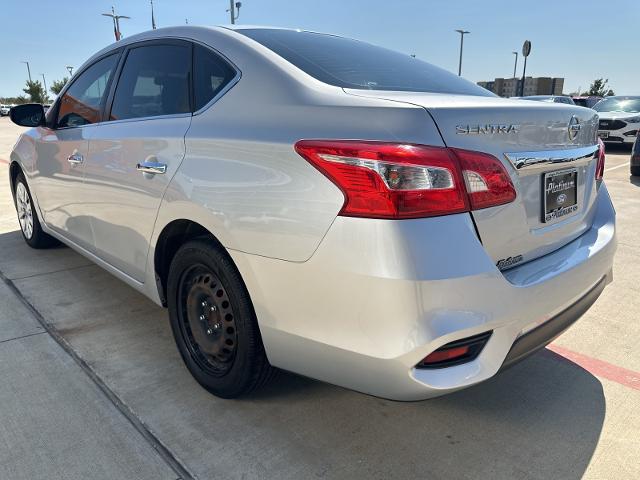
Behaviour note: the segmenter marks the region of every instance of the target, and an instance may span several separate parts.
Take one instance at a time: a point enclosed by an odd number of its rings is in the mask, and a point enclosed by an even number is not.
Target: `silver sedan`
[[[263,384],[277,367],[378,396],[409,401],[433,397],[483,381],[547,344],[579,318],[610,282],[615,245],[615,215],[604,180],[604,146],[597,140],[598,118],[594,111],[574,106],[501,99],[462,78],[413,57],[351,39],[297,30],[261,28],[211,28],[186,26],[156,30],[124,39],[97,53],[80,68],[45,115],[40,104],[13,108],[12,121],[32,128],[21,136],[11,156],[11,182],[25,242],[37,249],[61,240],[162,306],[167,306],[177,346],[189,370],[205,389],[226,398],[247,394]]]

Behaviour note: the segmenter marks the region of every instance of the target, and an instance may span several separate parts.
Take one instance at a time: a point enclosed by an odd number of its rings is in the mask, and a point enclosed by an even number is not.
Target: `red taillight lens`
[[[302,140],[295,144],[296,151],[324,174],[342,190],[345,196],[345,201],[340,214],[346,216],[395,219],[428,217],[462,212],[507,203],[515,199],[515,191],[507,173],[498,159],[489,155],[462,150],[411,144],[402,144],[366,141],[336,140]]]
[[[516,192],[509,176],[501,162],[496,158],[490,155],[466,150],[452,149],[458,158],[463,172],[470,201],[471,209],[475,210],[510,203],[516,198]]]
[[[605,146],[603,141],[599,137],[598,142],[599,148],[598,152],[597,163],[595,173],[595,179],[598,181],[603,179],[604,170],[605,166]]]

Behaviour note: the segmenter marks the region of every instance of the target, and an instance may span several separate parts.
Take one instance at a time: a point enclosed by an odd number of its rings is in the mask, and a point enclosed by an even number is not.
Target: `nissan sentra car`
[[[228,398],[248,394],[267,381],[276,367],[377,396],[401,400],[427,399],[484,381],[550,342],[588,310],[612,278],[612,263],[616,247],[614,210],[603,178],[605,154],[598,137],[598,113],[580,107],[500,98],[453,74],[408,55],[347,38],[298,30],[183,26],[156,30],[126,38],[97,53],[77,71],[45,116],[39,104],[13,108],[12,121],[32,128],[22,134],[11,155],[10,179],[23,237],[31,247],[42,248],[60,240],[167,309],[177,346],[189,371],[209,392]]]

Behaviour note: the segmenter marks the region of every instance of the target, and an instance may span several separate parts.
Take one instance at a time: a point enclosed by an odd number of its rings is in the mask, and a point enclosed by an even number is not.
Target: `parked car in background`
[[[11,111],[12,121],[32,128],[21,135],[10,157],[11,187],[24,240],[33,248],[45,247],[55,238],[69,245],[156,302],[167,307],[177,347],[194,378],[209,391],[226,398],[247,394],[264,383],[276,367],[378,396],[413,401],[440,395],[481,382],[546,345],[582,316],[610,281],[616,244],[615,215],[604,179],[604,146],[596,140],[597,113],[581,107],[500,98],[463,78],[403,53],[333,35],[273,28],[180,26],[130,36],[95,54],[64,88],[45,117],[42,105],[24,105]]]
[[[572,99],[576,105],[591,108],[602,99],[602,97],[594,96],[573,96]]]
[[[630,169],[631,175],[636,176],[640,176],[640,131],[637,136],[633,146],[632,151],[630,162]]]
[[[0,108],[0,116],[8,116],[10,112],[11,108],[9,105],[1,105]]]
[[[535,95],[533,96],[528,96],[520,97],[521,99],[528,100],[539,101],[553,103],[560,103],[572,105],[576,105],[575,104],[571,97],[562,95]]]
[[[596,104],[593,109],[598,112],[599,118],[599,126],[598,135],[604,142],[633,144],[640,129],[640,96],[612,96],[607,97]]]

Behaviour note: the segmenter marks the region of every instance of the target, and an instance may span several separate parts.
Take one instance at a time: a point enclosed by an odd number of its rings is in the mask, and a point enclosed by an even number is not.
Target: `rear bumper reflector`
[[[431,353],[415,366],[416,368],[423,369],[432,369],[449,367],[469,362],[477,358],[491,336],[493,331],[489,331],[481,334],[448,343]]]

